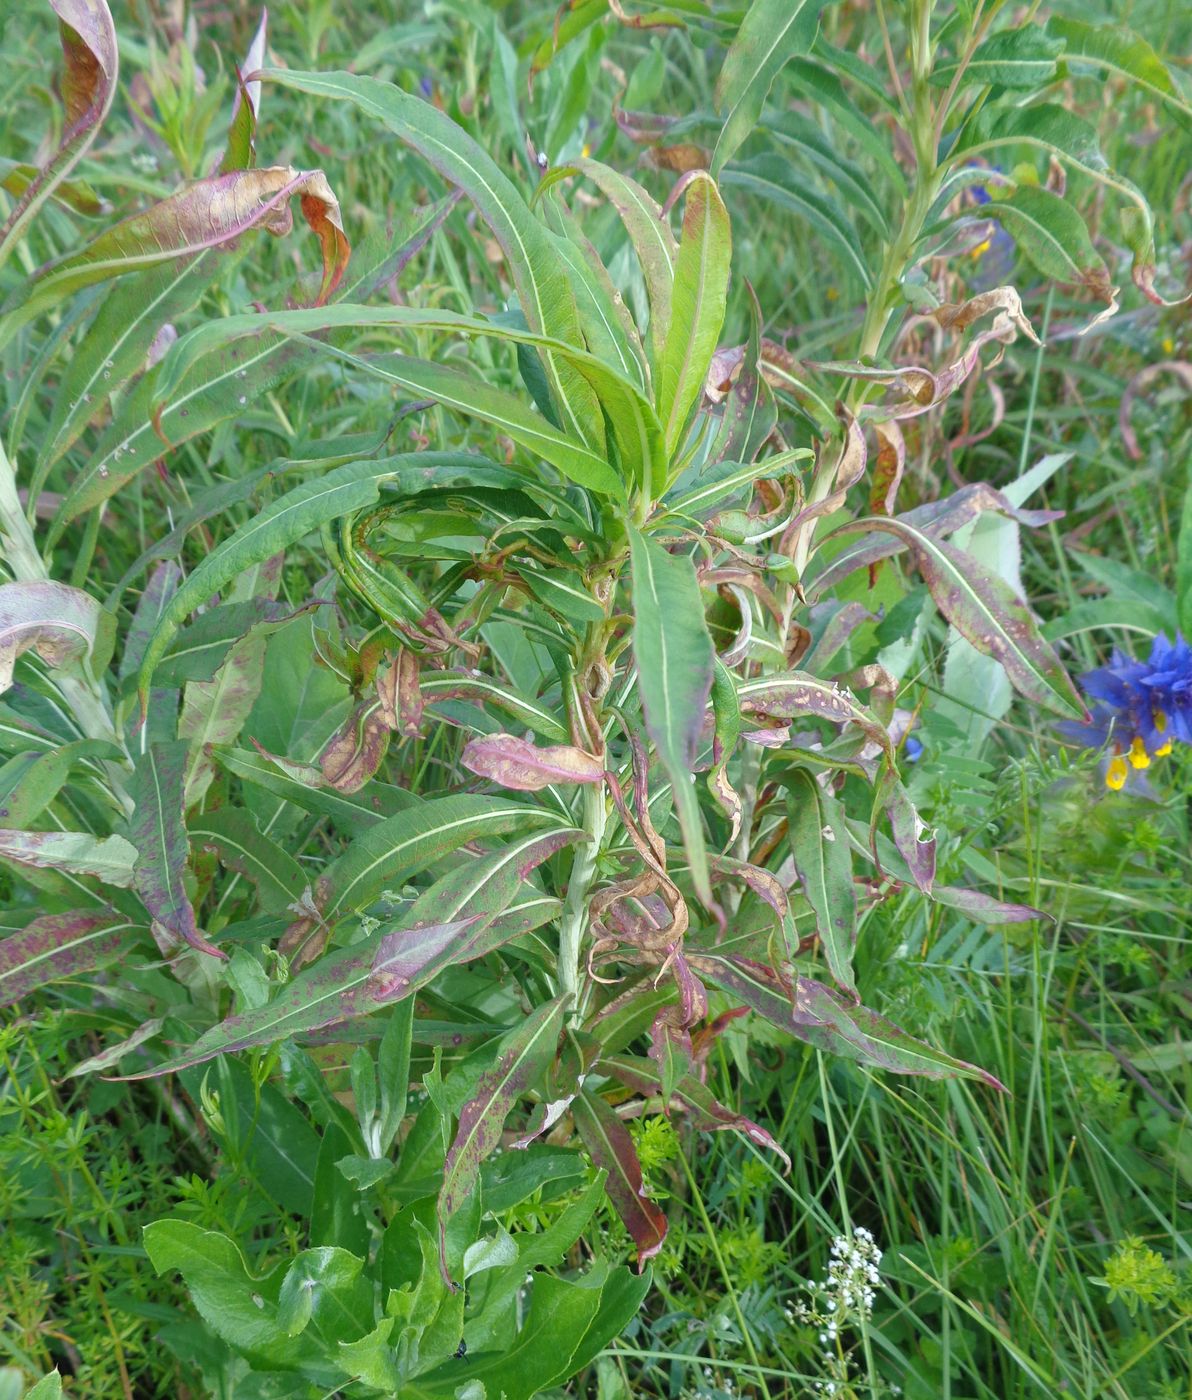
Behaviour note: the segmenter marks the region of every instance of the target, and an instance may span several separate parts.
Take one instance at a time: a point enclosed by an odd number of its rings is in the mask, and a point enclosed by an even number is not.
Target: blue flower
[[[1090,723],[1061,725],[1066,735],[1086,747],[1109,749],[1105,776],[1106,785],[1115,791],[1123,788],[1132,770],[1146,770],[1154,759],[1170,754],[1174,742],[1192,743],[1192,646],[1177,633],[1174,643],[1163,633],[1154,638],[1149,658],[1144,662],[1133,659],[1115,647],[1108,664],[1081,676],[1081,684],[1092,701]]]

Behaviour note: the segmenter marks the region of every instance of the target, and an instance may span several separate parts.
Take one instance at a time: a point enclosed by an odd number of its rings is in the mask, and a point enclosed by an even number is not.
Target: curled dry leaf
[[[60,89],[65,109],[65,125],[57,149],[37,174],[25,186],[0,233],[0,262],[7,250],[11,249],[36,211],[65,178],[90,145],[106,117],[116,91],[118,68],[118,45],[113,20],[105,0],[49,0],[58,17],[64,60]]]
[[[89,654],[94,646],[102,612],[99,603],[81,590],[51,581],[0,584],[0,693],[10,688],[16,659],[31,648],[50,666],[59,667]]]
[[[589,784],[603,782],[604,766],[602,759],[574,746],[564,745],[541,747],[510,734],[498,734],[473,740],[466,745],[461,760],[466,768],[479,776],[488,778],[504,787],[520,791],[535,791],[557,784]]]
[[[341,792],[353,793],[359,790],[375,775],[388,750],[390,728],[381,705],[373,702],[358,706],[328,743],[320,758],[321,775],[329,786]]]

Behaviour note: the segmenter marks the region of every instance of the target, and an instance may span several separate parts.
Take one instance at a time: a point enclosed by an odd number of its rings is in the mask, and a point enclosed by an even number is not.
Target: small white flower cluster
[[[832,1241],[828,1271],[824,1280],[807,1285],[810,1303],[800,1301],[786,1311],[787,1320],[817,1327],[819,1341],[826,1357],[834,1356],[842,1329],[870,1320],[880,1277],[879,1269],[882,1253],[870,1231],[858,1226],[850,1235],[839,1235]]]

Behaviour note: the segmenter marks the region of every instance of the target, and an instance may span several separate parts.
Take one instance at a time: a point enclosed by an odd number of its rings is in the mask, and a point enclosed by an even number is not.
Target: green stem
[[[596,873],[598,858],[607,823],[607,806],[602,784],[588,784],[583,788],[584,825],[591,839],[576,848],[561,921],[557,975],[558,992],[567,999],[568,1008],[575,1006],[578,998],[581,948],[588,917],[588,896]]]

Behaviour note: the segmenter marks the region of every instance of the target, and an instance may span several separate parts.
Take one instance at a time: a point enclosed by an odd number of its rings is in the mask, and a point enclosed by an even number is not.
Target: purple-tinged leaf
[[[486,777],[506,788],[522,791],[537,791],[556,784],[592,784],[604,782],[604,763],[600,758],[574,746],[540,747],[509,734],[495,734],[470,741],[465,747],[461,759],[463,766],[479,776]]]
[[[1005,581],[990,572],[973,557],[898,520],[872,517],[841,527],[836,533],[877,530],[891,533],[908,546],[941,613],[974,648],[998,661],[1012,684],[1024,697],[1051,711],[1086,722],[1089,716],[1080,696],[1051,647],[1043,639],[1028,606]]]
[[[939,1078],[960,1077],[978,1079],[1000,1090],[1005,1088],[986,1071],[921,1042],[871,1010],[856,1004],[830,988],[801,977],[791,987],[770,968],[749,960],[704,950],[688,954],[701,973],[776,1026],[826,1052],[843,1055],[874,1067],[902,1074]]]
[[[118,674],[122,681],[136,672],[152,635],[165,608],[181,583],[183,574],[179,565],[171,560],[159,564],[153,571],[137,604],[121,656]]]
[[[0,829],[0,859],[7,859],[24,866],[60,871],[75,876],[94,877],[109,885],[125,888],[133,884],[137,850],[120,835],[102,838],[86,833],[63,831],[28,831]]]
[[[447,1154],[437,1206],[440,1244],[440,1267],[444,1281],[454,1289],[447,1267],[446,1244],[446,1224],[464,1200],[476,1191],[481,1164],[500,1143],[505,1121],[519,1098],[539,1080],[555,1055],[568,997],[559,997],[538,1006],[515,1030],[501,1040],[495,1065],[480,1078],[475,1096],[464,1105],[460,1113],[456,1136]]]
[[[186,684],[177,732],[180,739],[187,741],[189,749],[184,778],[184,809],[189,810],[201,804],[216,772],[212,746],[231,744],[238,737],[261,693],[267,637],[263,629],[254,628],[231,646],[210,681],[194,681]]]
[[[379,702],[366,700],[353,712],[330,740],[320,756],[320,768],[323,780],[335,790],[350,794],[358,791],[375,776],[388,751],[390,730]]]
[[[66,120],[59,144],[52,156],[25,188],[0,232],[0,265],[6,259],[45,200],[56,190],[92,143],[109,110],[116,90],[118,69],[117,36],[106,0],[49,0],[58,18],[65,66],[60,82]]]
[[[797,951],[798,941],[786,891],[777,877],[770,871],[750,863],[725,856],[714,856],[709,859],[712,870],[718,876],[738,879],[770,908],[783,935],[789,953],[793,957]]]
[[[343,230],[338,203],[322,171],[273,167],[219,174],[191,182],[163,200],[111,227],[79,251],[51,264],[26,282],[18,300],[7,311],[4,335],[11,336],[22,325],[63,298],[91,284],[168,261],[193,258],[210,249],[223,247],[259,226],[278,236],[288,235],[294,227],[289,199],[298,195],[304,218],[319,240],[323,258],[323,278],[317,304],[325,302],[342,277],[351,251]]]
[[[706,625],[698,581],[690,557],[669,554],[660,544],[630,529],[632,586],[634,607],[633,646],[646,729],[672,782],[672,791],[695,889],[705,907],[713,908],[700,811],[692,777],[714,674],[714,650]]]
[[[790,848],[800,885],[814,913],[817,931],[829,970],[839,986],[855,1000],[859,999],[851,964],[857,936],[857,911],[852,875],[852,857],[841,806],[807,769],[795,768],[787,775],[788,795],[787,806]]]
[[[963,487],[944,499],[917,507],[897,517],[898,521],[933,539],[951,534],[985,511],[994,511],[1027,527],[1037,527],[1061,518],[1062,512],[1025,510],[1015,506],[1002,493],[985,483],[975,483]],[[857,570],[869,567],[883,559],[898,554],[908,546],[899,538],[878,536],[867,538],[836,556],[807,587],[812,603],[826,595],[845,578]]]
[[[719,1102],[704,1083],[689,1073],[668,1094],[649,1061],[626,1055],[613,1055],[602,1058],[598,1065],[599,1070],[612,1076],[634,1091],[647,1096],[661,1094],[665,1105],[683,1111],[695,1127],[702,1131],[738,1131],[758,1145],[776,1153],[783,1160],[787,1173],[791,1168],[790,1158],[771,1133],[745,1116],[734,1113]]]
[[[425,700],[420,687],[420,668],[417,654],[405,648],[401,648],[391,666],[377,675],[376,690],[381,707],[381,713],[387,727],[407,738],[416,738],[421,735]]]
[[[1054,922],[1053,916],[1033,907],[1021,904],[1003,902],[981,892],[967,888],[935,885],[930,895],[936,902],[959,911],[975,922],[992,926],[1033,921],[1037,919]]]
[[[127,946],[133,935],[144,931],[143,927],[112,911],[73,911],[36,918],[23,930],[0,941],[0,1007],[11,1004],[49,982],[90,972]]]
[[[638,1272],[643,1269],[647,1261],[659,1252],[666,1237],[668,1226],[666,1215],[657,1204],[644,1194],[640,1163],[629,1131],[604,1098],[582,1091],[571,1105],[576,1126],[595,1166],[606,1171],[605,1190],[636,1246]]]
[[[267,1044],[366,1015],[414,993],[448,967],[479,958],[559,914],[559,902],[535,891],[521,892],[522,882],[532,869],[564,846],[589,837],[584,831],[569,829],[534,833],[493,854],[465,862],[431,886],[402,919],[345,948],[331,952],[287,982],[264,1008],[228,1018],[205,1033],[194,1045],[148,1073],[157,1075],[201,1063],[221,1054]]]
[[[185,742],[153,742],[136,759],[132,788],[135,806],[129,827],[137,852],[133,885],[153,920],[174,939],[221,959],[227,956],[199,933],[193,908],[185,891],[184,876],[189,855],[189,842],[183,822],[185,776],[188,748]]]
[[[715,661],[710,697],[714,717],[713,764],[707,776],[707,787],[730,821],[730,835],[726,846],[733,847],[738,838],[742,817],[742,800],[730,782],[727,771],[728,764],[735,750],[741,732],[741,715],[736,682],[732,674],[718,657]]]
[[[692,1043],[690,1034],[684,1026],[676,1024],[675,1009],[668,1007],[660,1011],[653,1021],[649,1034],[650,1042],[648,1056],[655,1066],[665,1107],[679,1084],[690,1071],[692,1063]]]
[[[807,717],[823,719],[836,724],[852,723],[865,732],[892,760],[893,749],[890,737],[885,727],[843,688],[799,670],[743,682],[737,688],[742,712],[786,720]]]
[[[926,895],[932,893],[936,867],[936,841],[933,833],[924,838],[926,828],[906,790],[892,770],[887,778],[880,784],[878,798],[891,823],[891,832],[895,845],[902,856],[917,888]]]

